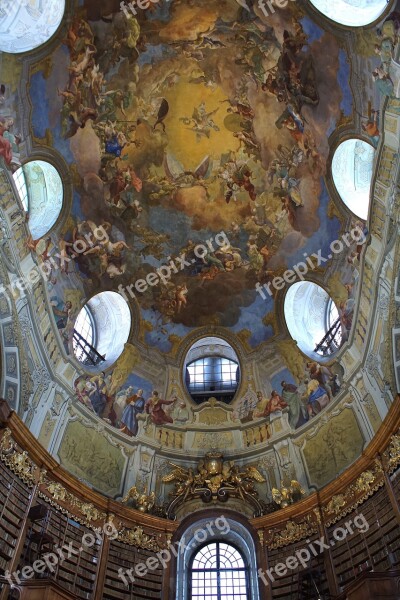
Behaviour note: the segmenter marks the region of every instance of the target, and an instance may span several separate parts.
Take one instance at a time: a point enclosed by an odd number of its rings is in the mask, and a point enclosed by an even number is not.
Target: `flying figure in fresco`
[[[229,159],[219,170],[219,175],[226,185],[227,189],[225,193],[225,200],[228,205],[231,199],[237,201],[236,194],[242,187],[248,192],[250,199],[254,201],[257,196],[254,185],[251,180],[252,173],[245,160],[241,160]]]
[[[205,103],[203,100],[199,106],[194,108],[193,113],[191,118],[187,117],[181,117],[180,121],[187,125],[193,125],[190,130],[196,133],[196,138],[198,142],[204,137],[210,138],[211,131],[213,130],[218,132],[220,129],[211,117],[219,111],[219,107],[212,111],[208,112],[206,110]]]

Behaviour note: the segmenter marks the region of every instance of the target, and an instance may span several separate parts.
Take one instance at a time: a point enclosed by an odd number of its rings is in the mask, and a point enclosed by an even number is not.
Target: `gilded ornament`
[[[89,503],[84,503],[79,507],[81,512],[83,513],[89,523],[91,521],[96,521],[100,519],[102,514],[95,508],[93,504]]]
[[[276,549],[293,543],[314,534],[317,530],[314,524],[311,523],[309,515],[304,522],[297,523],[291,520],[288,521],[284,529],[280,530],[279,532],[269,531],[270,535],[270,540],[267,546],[271,549]]]
[[[389,462],[388,466],[389,470],[391,470],[396,467],[400,462],[400,433],[392,436],[390,444],[388,448],[387,453],[389,456]]]
[[[133,501],[134,507],[138,510],[145,513],[150,511],[154,507],[155,503],[155,492],[153,491],[148,495],[145,493],[141,493],[137,490],[136,486],[133,486],[122,500],[122,503],[128,503],[129,501]]]
[[[132,529],[128,529],[124,528],[120,533],[118,539],[123,542],[131,545],[145,549],[157,551],[166,547],[161,543],[159,539],[156,539],[152,536],[145,533],[142,527],[138,526]]]
[[[356,491],[359,492],[367,492],[369,491],[372,484],[375,480],[376,479],[372,471],[368,470],[364,472],[363,472],[358,478],[354,486]]]
[[[299,483],[295,480],[291,480],[289,486],[281,485],[281,489],[272,488],[272,497],[274,502],[282,508],[285,508],[290,505],[300,500],[305,493],[305,492]]]
[[[53,482],[51,482],[47,487],[47,489],[55,500],[60,500],[62,501],[66,500],[67,495],[67,491],[66,490],[61,484]]]
[[[12,440],[12,435],[11,431],[8,427],[4,432],[2,438],[1,436],[0,445],[0,451],[3,452],[8,453],[14,449],[14,444]]]
[[[253,482],[264,483],[265,479],[257,469],[252,464],[240,469],[233,461],[224,461],[221,452],[210,452],[197,464],[197,473],[191,468],[187,469],[170,462],[173,470],[162,478],[163,483],[175,483],[175,489],[171,494],[173,498],[167,510],[167,516],[172,519],[175,514],[175,509],[185,501],[198,498],[207,503],[214,499],[225,503],[230,497],[234,497],[249,501],[254,506],[256,515],[262,514],[262,506],[258,499],[258,495]]]
[[[324,512],[330,513],[339,514],[340,510],[346,505],[346,501],[344,496],[343,494],[339,494],[332,497],[332,498],[324,510],[326,511]]]

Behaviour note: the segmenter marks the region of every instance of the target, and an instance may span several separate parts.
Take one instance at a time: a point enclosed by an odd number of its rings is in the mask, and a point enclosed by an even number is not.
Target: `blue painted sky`
[[[287,368],[284,368],[276,374],[271,378],[271,382],[272,388],[280,393],[281,393],[282,389],[281,382],[284,381],[287,383],[296,384],[296,383],[293,377],[290,372]]]
[[[153,324],[154,330],[145,334],[145,342],[151,346],[157,347],[161,352],[168,353],[172,348],[172,344],[168,341],[168,337],[172,334],[178,335],[183,338],[185,336],[191,331],[191,329],[180,324],[176,324],[172,323],[162,324],[160,319],[159,319],[153,310],[143,310],[142,308],[141,313],[143,319]],[[162,333],[161,329],[164,330]]]
[[[351,91],[349,83],[350,77],[350,65],[348,61],[346,52],[342,49],[339,53],[339,60],[340,66],[337,79],[340,86],[343,94],[343,98],[340,106],[344,112],[345,115],[347,116],[352,114],[353,101],[353,97]]]
[[[321,248],[323,257],[327,257],[330,253],[329,244],[338,238],[340,230],[340,221],[335,217],[330,220],[326,217],[329,200],[329,195],[323,178],[321,178],[322,192],[320,196],[320,205],[318,210],[318,214],[320,221],[320,227],[299,251],[290,257],[288,264],[289,268],[298,263],[304,261],[305,255],[309,256],[313,253],[317,253]]]
[[[317,25],[307,16],[306,16],[300,21],[303,27],[305,33],[308,37],[308,43],[311,45],[314,41],[318,41],[324,34],[324,30]]]
[[[272,337],[273,333],[272,327],[266,327],[262,325],[261,321],[264,316],[273,310],[273,299],[266,292],[267,300],[263,299],[260,294],[256,292],[256,298],[252,305],[242,309],[240,317],[237,323],[231,330],[236,333],[244,329],[251,331],[252,335],[250,339],[250,343],[252,347],[256,347],[261,343]]]
[[[146,52],[141,53],[136,63],[141,67],[146,64],[151,64],[156,61],[160,58],[165,59],[166,55],[172,57],[176,55],[176,51],[169,46],[163,44],[157,45],[150,45],[150,44],[146,46]]]
[[[130,386],[134,386],[134,392],[135,394],[139,388],[144,390],[143,396],[146,400],[150,397],[152,392],[154,388],[154,383],[151,382],[133,373],[129,375],[129,376],[125,383],[121,388],[121,390],[129,387]]]

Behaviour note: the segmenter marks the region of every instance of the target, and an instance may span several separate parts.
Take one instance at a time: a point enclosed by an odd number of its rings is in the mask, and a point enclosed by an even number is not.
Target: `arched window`
[[[258,567],[254,531],[252,535],[248,527],[229,516],[220,516],[214,519],[207,515],[183,527],[179,534],[179,541],[184,541],[183,550],[178,552],[176,568],[176,592],[175,597],[181,600],[195,599],[200,600],[252,600],[260,597],[260,590],[258,574]],[[205,585],[214,577],[217,573],[217,587],[210,585]],[[234,581],[234,588],[233,593],[228,591],[232,580]],[[209,567],[210,577],[205,573]],[[218,589],[218,576],[220,581],[220,586]]]
[[[332,175],[335,186],[344,204],[358,217],[366,220],[368,216],[371,184],[373,172],[373,164],[375,151],[372,145],[362,140],[353,138],[345,141],[340,144],[336,150],[332,162]]]
[[[242,554],[233,545],[223,542],[217,541],[208,544],[200,548],[193,557],[190,565],[189,586],[189,593],[188,598],[192,600],[250,600],[249,569],[246,565]]]
[[[46,0],[46,2],[33,2],[26,0],[2,0],[0,6],[0,51],[11,53],[20,53],[32,50],[40,46],[49,40],[54,34],[58,28],[62,20],[65,10],[65,0]]]
[[[63,186],[61,178],[58,172],[53,165],[44,161],[35,160],[26,163],[15,172],[13,177],[22,203],[29,216],[28,224],[33,240],[41,239],[53,226],[56,222],[60,214],[63,203]]]
[[[342,25],[354,27],[367,25],[378,19],[385,10],[388,4],[388,0],[310,0],[313,5],[324,15],[335,22]]]
[[[121,354],[128,339],[131,326],[131,315],[128,304],[121,295],[115,292],[105,291],[91,298],[83,307],[79,313],[74,325],[73,346],[75,357],[85,365],[87,369],[97,371],[106,369],[112,365]]]
[[[288,290],[285,298],[284,311],[287,326],[290,334],[297,343],[301,351],[318,361],[318,357],[332,355],[338,350],[342,342],[342,325],[338,309],[333,301],[325,290],[313,282],[304,281],[293,284]]]
[[[185,383],[190,394],[196,403],[200,403],[213,396],[221,401],[230,402],[236,393],[240,379],[240,367],[236,352],[225,340],[215,337],[207,337],[199,340],[192,346],[186,356],[184,372]]]

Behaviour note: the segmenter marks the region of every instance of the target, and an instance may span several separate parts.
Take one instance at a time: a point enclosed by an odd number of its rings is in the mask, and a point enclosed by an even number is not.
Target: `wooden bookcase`
[[[126,571],[142,563],[145,564],[147,559],[156,554],[147,550],[136,548],[120,542],[111,542],[109,551],[105,583],[103,594],[103,600],[115,600],[120,599],[129,600],[156,599],[160,600],[162,596],[162,583],[163,571],[162,567],[148,572],[142,577],[137,577],[134,572],[135,581],[126,586],[118,574],[119,569],[122,568]]]
[[[305,568],[300,564],[293,570],[288,569],[286,574],[279,577],[272,570],[272,575],[276,580],[270,583],[273,600],[301,600],[308,597],[302,594],[302,590],[307,578],[313,577],[321,594],[328,594],[328,585],[324,565],[324,558],[323,554],[314,557],[310,551],[311,557]],[[285,563],[286,559],[296,555],[296,551],[306,549],[308,545],[318,538],[317,535],[298,542],[294,543],[282,548],[268,550],[268,565],[271,570],[279,563]],[[261,581],[259,585],[264,585]],[[267,581],[270,579],[266,577]]]
[[[364,517],[369,526],[368,531],[362,532],[352,525],[354,532],[341,541],[336,541],[331,551],[334,567],[340,590],[343,591],[362,571],[369,571],[382,572],[399,568],[400,554],[400,529],[393,511],[386,489],[384,487],[380,489],[354,512],[330,527],[328,532],[330,540],[334,540],[334,530],[340,527],[345,528],[347,523],[353,520],[358,514]]]
[[[47,552],[54,552],[59,547],[65,558],[60,559],[53,572],[47,571],[42,575],[54,581],[73,594],[77,598],[84,600],[90,600],[93,596],[98,564],[100,543],[97,539],[95,544],[88,548],[83,546],[82,539],[85,534],[93,536],[93,532],[86,527],[70,519],[65,515],[57,511],[43,501],[39,501],[47,510],[47,517],[40,521],[32,523],[25,542],[22,564],[29,564]],[[68,556],[68,549],[63,551],[62,546],[67,546],[71,543],[75,554]],[[47,540],[45,548],[40,546],[43,539]]]
[[[0,568],[0,574],[4,574],[9,567],[14,554],[18,538],[26,516],[31,494],[30,489],[11,473],[9,469],[0,461]]]

